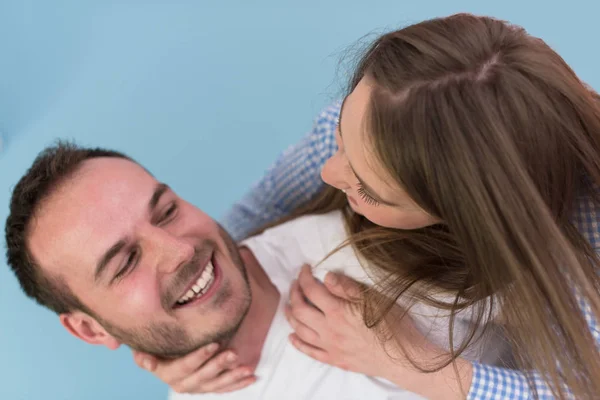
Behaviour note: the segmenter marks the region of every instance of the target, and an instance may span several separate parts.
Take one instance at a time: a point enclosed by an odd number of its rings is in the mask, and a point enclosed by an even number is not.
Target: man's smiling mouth
[[[176,302],[175,307],[179,307],[184,306],[189,303],[201,297],[211,288],[215,281],[215,268],[211,258],[206,265],[203,270],[199,277],[194,281],[188,289]]]

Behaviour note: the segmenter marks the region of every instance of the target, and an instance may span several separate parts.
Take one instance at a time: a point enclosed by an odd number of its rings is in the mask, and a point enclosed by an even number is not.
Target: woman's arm
[[[533,371],[525,373],[517,371],[477,364],[473,364],[473,375],[472,382],[468,397],[468,400],[496,400],[505,399],[528,400],[534,398],[532,388],[535,387],[539,400],[548,400],[555,399],[550,388],[545,382],[540,375]],[[588,326],[596,342],[596,350],[600,349],[600,326],[590,307],[585,300],[580,299],[580,305]],[[567,398],[575,398],[571,396]]]
[[[308,269],[303,269],[296,284],[292,288],[290,294],[290,305],[286,311],[287,318],[295,332],[291,337],[292,342],[300,351],[322,362],[363,374],[385,378],[400,387],[417,393],[429,399],[501,400],[505,399],[524,400],[534,400],[534,387],[540,400],[555,399],[550,388],[536,371],[517,371],[470,362],[462,358],[456,359],[456,365],[449,365],[433,373],[422,373],[404,361],[402,354],[392,347],[384,348],[375,344],[375,332],[365,326],[361,315],[354,307],[356,299],[360,298],[361,286],[346,276],[329,273],[325,279],[324,285],[319,285]],[[391,326],[397,338],[419,364],[448,355],[445,351],[430,343],[413,325],[410,318],[391,318],[399,324]],[[600,332],[598,323],[590,307],[582,300],[581,308],[598,347],[600,347]],[[331,277],[337,277],[335,284]],[[318,312],[312,311],[316,305]]]
[[[251,189],[241,200],[234,204],[228,213],[222,219],[222,224],[235,240],[241,240],[255,230],[282,217],[287,215],[298,206],[312,197],[323,185],[320,176],[321,169],[329,157],[333,155],[337,149],[335,138],[335,132],[341,103],[336,102],[321,112],[315,121],[312,131],[300,142],[292,146],[282,153],[277,160],[268,170],[265,176],[257,183]]]

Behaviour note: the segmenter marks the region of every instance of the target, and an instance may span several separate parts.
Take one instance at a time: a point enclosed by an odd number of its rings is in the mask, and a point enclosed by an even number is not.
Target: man
[[[321,364],[296,350],[286,339],[291,330],[282,314],[289,287],[304,262],[317,262],[345,238],[340,214],[303,218],[246,241],[239,248],[225,231],[202,211],[180,198],[166,185],[159,182],[140,165],[120,153],[101,149],[89,149],[61,143],[42,152],[14,190],[6,229],[8,262],[26,294],[58,314],[62,325],[74,336],[91,344],[100,344],[114,350],[122,344],[162,357],[175,358],[213,342],[235,349],[241,364],[256,367],[257,383],[237,392],[202,397],[253,399],[408,399],[417,397],[386,382]],[[363,270],[350,249],[331,258],[330,265],[341,266],[358,279]]]

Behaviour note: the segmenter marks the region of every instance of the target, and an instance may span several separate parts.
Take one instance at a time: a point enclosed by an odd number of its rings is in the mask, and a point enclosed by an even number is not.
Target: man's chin
[[[160,326],[157,325],[143,329],[144,333],[140,332],[111,332],[119,341],[138,351],[153,355],[162,359],[174,359],[182,357],[195,351],[211,343],[219,343],[221,348],[227,347],[236,336],[247,315],[251,301],[249,297],[238,305],[238,311],[227,315],[237,314],[238,316],[235,321],[228,321],[228,326],[224,328],[220,331],[201,338],[195,339],[191,337],[181,328],[170,325],[164,324]]]
[[[195,338],[189,334],[191,326],[185,329],[172,323],[156,323],[142,328],[123,330],[107,324],[102,324],[117,340],[135,350],[153,355],[163,359],[173,359],[182,357],[211,343],[218,343],[225,348],[236,336],[249,311],[252,300],[252,294],[247,274],[243,263],[234,246],[233,259],[238,271],[241,275],[240,284],[236,285],[229,279],[223,279],[221,286],[209,301],[211,311],[220,314],[220,318],[230,318],[236,316],[233,320],[216,321],[206,316],[206,312],[200,312],[200,316],[192,326],[197,326],[199,331],[208,326],[221,324],[221,329],[217,332],[205,332],[201,338]]]

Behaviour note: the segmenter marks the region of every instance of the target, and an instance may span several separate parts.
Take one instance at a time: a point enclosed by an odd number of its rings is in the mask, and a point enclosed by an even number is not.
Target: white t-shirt
[[[343,218],[339,211],[322,215],[303,217],[272,228],[257,236],[248,239],[241,244],[250,249],[281,294],[279,306],[268,333],[255,374],[259,378],[253,385],[235,392],[220,394],[187,395],[171,392],[169,400],[331,400],[362,400],[366,399],[397,400],[422,399],[418,395],[405,391],[386,381],[347,371],[318,362],[295,349],[288,340],[288,335],[293,332],[286,319],[283,311],[292,281],[297,278],[302,264],[316,265],[347,238]],[[318,279],[322,280],[328,271],[340,271],[357,280],[369,284],[373,283],[365,272],[352,248],[347,246],[323,261],[313,272]],[[448,320],[437,309],[419,304],[411,309],[411,315],[420,330],[438,345],[448,347]],[[504,353],[493,346],[486,346],[486,350],[472,352],[468,358],[493,363]],[[496,344],[502,344],[498,339]]]

